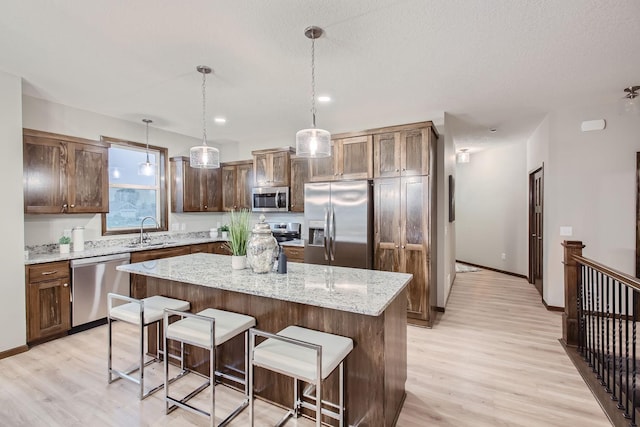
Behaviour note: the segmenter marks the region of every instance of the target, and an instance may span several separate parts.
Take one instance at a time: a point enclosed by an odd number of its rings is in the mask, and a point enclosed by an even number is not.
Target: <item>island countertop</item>
[[[412,278],[411,274],[297,263],[288,263],[288,274],[271,273],[261,274],[253,273],[250,269],[232,270],[230,256],[201,253],[192,254],[119,266],[116,269],[134,274],[219,289],[343,311],[373,316],[381,315],[398,294],[404,289]]]

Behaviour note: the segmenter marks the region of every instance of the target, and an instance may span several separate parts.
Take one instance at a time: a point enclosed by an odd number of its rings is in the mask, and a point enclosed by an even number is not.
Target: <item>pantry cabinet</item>
[[[29,344],[66,334],[71,329],[71,295],[69,261],[47,263],[27,266],[25,270],[26,278],[26,305],[27,327],[27,340]]]
[[[255,186],[266,187],[289,187],[290,183],[290,156],[296,152],[291,146],[281,148],[252,151],[254,166],[254,182]]]
[[[378,133],[373,136],[374,169],[373,178],[430,175],[430,148],[434,143],[435,135],[431,126],[420,126],[390,132]]]
[[[108,179],[108,145],[101,142],[28,129],[23,129],[23,170],[24,212],[30,214],[89,213],[105,213],[109,212]]]
[[[247,161],[228,162],[221,165],[222,183],[222,209],[226,211],[246,209],[251,209],[251,194],[254,183],[253,172],[253,160],[245,160]]]
[[[308,158],[303,158],[292,156],[291,161],[291,170],[290,201],[290,212],[304,212],[304,184],[308,182],[310,177],[309,171],[310,161]]]
[[[221,179],[221,168],[212,169],[190,168],[188,157],[179,156],[170,158],[171,172],[171,211],[180,213],[183,212],[219,212],[222,208]]]

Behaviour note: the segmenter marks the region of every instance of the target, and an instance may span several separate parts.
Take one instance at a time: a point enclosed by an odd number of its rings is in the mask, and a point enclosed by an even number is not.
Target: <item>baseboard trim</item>
[[[504,274],[521,278],[525,279],[529,278],[525,275],[511,272],[481,265],[465,261],[456,259],[456,262],[476,267],[483,269],[489,270]]]
[[[7,350],[0,352],[0,359],[2,359],[18,354],[28,351],[29,347],[27,345],[23,345],[18,347]]]
[[[541,300],[543,304],[548,311],[563,312],[564,312],[564,307],[552,306],[548,305],[545,300],[541,298]]]

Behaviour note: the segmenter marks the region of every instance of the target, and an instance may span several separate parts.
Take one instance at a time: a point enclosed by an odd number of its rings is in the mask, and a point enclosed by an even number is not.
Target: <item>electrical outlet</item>
[[[501,259],[504,260],[506,260],[506,253],[502,253],[501,255]]]

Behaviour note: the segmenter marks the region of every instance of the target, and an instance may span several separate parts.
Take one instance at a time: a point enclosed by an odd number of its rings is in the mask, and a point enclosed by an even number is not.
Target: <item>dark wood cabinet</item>
[[[255,186],[266,187],[288,187],[290,184],[290,156],[296,151],[291,147],[286,147],[282,148],[252,151],[254,166],[254,182]]]
[[[254,183],[253,171],[254,167],[252,159],[244,161],[230,162],[221,165],[222,181],[222,210],[227,211],[245,209],[251,209],[251,193]]]
[[[190,254],[191,252],[191,247],[190,245],[176,247],[156,249],[132,252],[130,261],[131,263],[146,262],[153,263],[154,260]],[[131,274],[130,277],[130,293],[133,298],[142,298],[145,296],[146,282],[146,276]]]
[[[304,247],[294,246],[281,246],[282,251],[286,254],[288,262],[303,263],[304,261]]]
[[[191,168],[189,164],[189,157],[178,157],[170,158],[172,187],[171,190],[171,208],[172,212],[220,212],[222,207],[221,180],[221,168],[210,169]]]
[[[108,200],[108,145],[100,142],[27,129],[23,129],[23,163],[24,213],[105,213],[109,211]]]
[[[226,242],[215,242],[211,243],[211,253],[215,254],[224,255],[232,255],[231,251],[230,250],[226,244]]]
[[[304,212],[304,184],[310,181],[310,160],[306,158],[300,158],[292,155],[291,162],[291,171],[290,178],[291,176],[290,195],[290,212]]]
[[[431,324],[430,282],[431,262],[430,252],[431,242],[431,194],[430,177],[426,176],[378,179],[374,181],[375,218],[374,225],[375,252],[374,257],[375,268],[379,270],[410,273],[414,276],[408,287],[407,296],[408,301],[407,314],[410,323],[426,326]]]
[[[70,312],[71,296],[69,264],[67,261],[26,266],[26,304],[27,326],[27,343],[33,343],[61,335],[66,334],[71,327],[71,316]]]
[[[366,179],[373,177],[373,161],[372,163],[373,144],[372,135],[363,135],[347,137],[341,137],[337,134],[332,141],[332,156],[327,158],[313,159],[310,160],[310,181],[316,182],[349,179]]]
[[[432,127],[418,124],[412,129],[410,125],[405,129],[373,135],[374,171],[374,178],[430,175],[430,148],[435,137]]]

